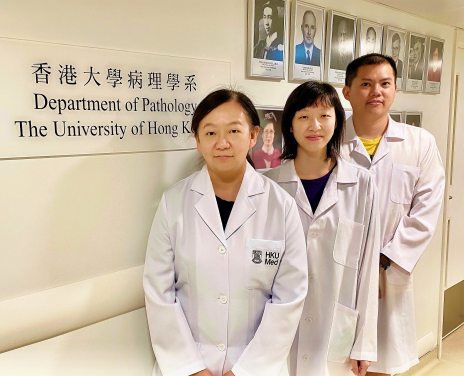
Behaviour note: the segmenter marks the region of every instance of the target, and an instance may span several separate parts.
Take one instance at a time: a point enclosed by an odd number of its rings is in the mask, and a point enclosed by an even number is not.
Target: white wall
[[[20,320],[12,307],[29,307],[32,321],[38,309],[67,312],[59,296],[70,292],[62,287],[72,283],[76,291],[87,291],[92,278],[120,272],[142,264],[149,227],[162,191],[171,184],[190,173],[195,163],[195,151],[184,151],[41,159],[0,160],[0,174],[2,181],[0,188],[0,312],[10,312],[9,323],[2,320],[2,328],[9,325],[24,331]],[[231,63],[231,83],[249,94],[256,104],[283,106],[288,95],[297,86],[293,83],[252,80],[245,79],[247,5],[245,0],[211,1],[172,0],[92,1],[23,1],[3,0],[0,5],[0,37],[12,38],[208,59]],[[423,126],[434,134],[442,156],[446,155],[448,109],[454,29],[428,21],[375,4],[359,0],[314,0],[315,4],[386,24],[446,39],[441,95],[398,93],[392,109],[423,111]],[[436,233],[415,271],[417,334],[419,339],[430,332],[437,336],[441,231],[441,218]],[[106,318],[95,314],[98,304],[92,300],[75,300],[82,319],[61,327],[62,332]],[[0,352],[58,334],[45,331],[39,335],[15,341],[13,332],[0,344]],[[142,297],[105,314],[107,318],[143,306]],[[33,294],[50,289],[53,300],[41,306],[33,305]],[[217,85],[230,83],[228,76]],[[105,294],[119,294],[109,289]]]

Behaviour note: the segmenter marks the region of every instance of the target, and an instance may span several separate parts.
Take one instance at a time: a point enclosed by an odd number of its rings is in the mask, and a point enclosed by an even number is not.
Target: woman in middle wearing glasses
[[[289,357],[290,376],[316,376],[365,375],[371,361],[375,361],[377,353],[377,328],[379,259],[380,247],[379,212],[375,186],[368,171],[342,160],[339,156],[340,145],[344,136],[345,114],[336,91],[331,85],[315,82],[306,82],[295,89],[287,99],[282,118],[282,131],[285,143],[282,158],[285,162],[280,166],[265,173],[282,187],[296,200],[306,237],[309,274],[309,286],[301,320]]]

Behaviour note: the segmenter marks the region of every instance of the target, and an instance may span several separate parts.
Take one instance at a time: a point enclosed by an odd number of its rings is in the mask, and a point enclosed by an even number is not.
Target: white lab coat
[[[307,240],[307,249],[309,272],[309,287],[299,328],[290,355],[290,376],[331,376],[352,375],[349,359],[366,360],[376,360],[378,293],[378,268],[380,244],[380,234],[379,215],[375,187],[368,171],[338,159],[337,165],[329,177],[321,199],[315,213],[313,213],[302,184],[295,170],[294,161],[290,160],[266,174],[295,198]]]
[[[245,175],[225,230],[222,225],[213,187],[206,167],[165,191],[156,213],[149,238],[143,279],[149,328],[156,361],[153,375],[186,376],[207,368],[216,376],[221,376],[231,369],[236,376],[275,376],[288,374],[286,360],[298,325],[307,291],[307,263],[303,231],[294,200],[276,184],[258,173],[248,163]]]
[[[379,303],[378,348],[378,361],[372,364],[368,371],[393,374],[404,372],[418,362],[417,346],[415,330],[413,293],[412,288],[412,271],[433,234],[439,214],[443,196],[445,180],[443,165],[433,136],[424,129],[396,122],[389,118],[389,124],[382,138],[372,161],[355,132],[352,118],[348,118],[346,126],[346,134],[341,153],[342,157],[351,162],[369,170],[378,188],[381,217],[382,252],[393,261],[392,266],[380,274],[380,283],[383,295]]]

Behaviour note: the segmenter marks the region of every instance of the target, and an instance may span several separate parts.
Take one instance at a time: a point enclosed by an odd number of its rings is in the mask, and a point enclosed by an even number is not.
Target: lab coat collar
[[[314,214],[313,212],[300,179],[297,174],[294,165],[294,160],[289,160],[281,165],[278,178],[278,183],[293,183],[297,185],[296,191],[294,197],[299,207],[312,218],[316,218],[338,202],[338,184],[356,184],[358,181],[355,169],[355,167],[345,161],[341,158],[337,158],[337,164],[332,173],[327,184],[320,202]]]
[[[404,133],[403,126],[399,123],[395,122],[388,114],[388,125],[387,129],[384,134],[384,137],[390,139],[399,139],[404,140]],[[355,131],[352,116],[346,120],[345,138],[345,142],[356,141],[360,141]]]
[[[312,208],[311,207],[305,191],[300,179],[297,174],[294,165],[294,160],[292,159],[284,162],[279,168],[279,174],[277,182],[279,183],[293,183],[294,189],[294,193],[293,197],[294,197],[297,204],[306,214],[312,218],[313,216]]]
[[[369,165],[374,164],[385,156],[389,153],[388,141],[400,140],[404,140],[404,132],[403,128],[401,124],[396,122],[388,115],[388,126],[384,134],[381,139],[377,150],[372,161],[371,161],[370,157],[364,147],[362,142],[356,134],[353,122],[352,117],[348,118],[346,122],[346,127],[345,142],[352,142],[351,152],[356,152],[364,156],[368,161]]]
[[[387,129],[384,135],[386,138],[391,139],[398,139],[403,140],[405,139],[404,134],[404,130],[403,126],[395,121],[389,116],[389,121]]]
[[[239,191],[225,230],[223,229],[216,198],[209,173],[206,164],[197,175],[192,183],[191,190],[195,191],[204,196],[196,203],[195,208],[203,220],[224,246],[228,246],[225,241],[255,213],[256,209],[252,203],[249,197],[264,193],[264,190],[262,178],[248,162],[245,174]]]

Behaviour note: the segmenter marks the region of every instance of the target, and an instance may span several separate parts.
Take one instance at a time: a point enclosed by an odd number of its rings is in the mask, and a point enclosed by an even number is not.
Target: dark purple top
[[[314,214],[323,194],[324,189],[329,178],[331,173],[332,173],[333,169],[328,173],[320,178],[308,180],[301,179],[304,188],[309,202],[311,207]]]

